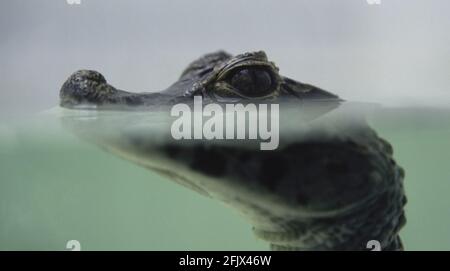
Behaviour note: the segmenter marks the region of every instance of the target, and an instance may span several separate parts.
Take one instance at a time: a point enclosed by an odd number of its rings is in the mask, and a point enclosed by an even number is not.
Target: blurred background
[[[110,83],[120,88],[135,91],[155,91],[163,89],[176,80],[182,70],[189,62],[205,53],[222,49],[234,54],[254,50],[265,50],[271,60],[275,61],[284,75],[320,86],[350,100],[405,104],[445,105],[449,103],[450,37],[450,2],[446,0],[380,0],[380,4],[368,4],[374,0],[314,0],[277,1],[259,0],[241,1],[209,0],[187,1],[182,0],[162,1],[130,0],[81,0],[81,4],[69,5],[66,0],[6,0],[0,2],[0,111],[3,117],[39,111],[58,104],[58,91],[65,79],[75,70],[85,68],[101,71]]]

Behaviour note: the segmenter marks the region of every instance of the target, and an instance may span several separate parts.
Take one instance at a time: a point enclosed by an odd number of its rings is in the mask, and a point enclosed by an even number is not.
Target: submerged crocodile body
[[[404,170],[394,162],[392,146],[380,137],[363,121],[332,121],[325,126],[309,126],[297,134],[291,135],[275,151],[263,151],[240,144],[222,144],[199,142],[186,144],[169,140],[156,144],[151,144],[150,135],[141,135],[139,140],[128,135],[114,140],[104,139],[96,142],[108,150],[168,177],[206,196],[217,199],[239,211],[252,225],[256,236],[270,243],[273,250],[364,250],[370,240],[379,241],[382,250],[403,250],[398,233],[406,221],[403,208],[406,203],[403,186]],[[338,96],[311,85],[299,82],[280,75],[276,66],[268,60],[264,52],[247,53],[233,56],[225,52],[217,52],[204,56],[190,64],[184,71],[178,81],[162,92],[134,93],[119,90],[109,84],[99,72],[83,70],[75,72],[63,85],[60,92],[60,106],[74,109],[86,107],[91,109],[140,110],[161,110],[178,103],[191,103],[194,96],[201,95],[207,103],[277,103],[282,107],[286,105],[301,107],[307,102],[314,101],[332,108],[338,107],[342,101]],[[288,116],[294,120],[301,115]]]

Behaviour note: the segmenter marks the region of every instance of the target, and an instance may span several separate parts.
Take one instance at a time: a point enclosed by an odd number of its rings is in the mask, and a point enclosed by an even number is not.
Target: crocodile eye
[[[260,69],[242,69],[235,73],[231,78],[231,85],[245,96],[252,97],[264,96],[270,93],[272,85],[272,80],[270,75],[267,71]]]

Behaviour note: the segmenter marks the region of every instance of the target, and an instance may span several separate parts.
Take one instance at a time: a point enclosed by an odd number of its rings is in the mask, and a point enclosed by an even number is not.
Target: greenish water
[[[375,112],[369,119],[380,135],[387,139],[394,147],[395,159],[406,170],[405,185],[406,193],[409,201],[406,207],[407,224],[401,233],[406,250],[450,250],[450,123],[450,109],[404,108],[402,109],[383,109]]]
[[[268,248],[267,244],[254,238],[249,224],[236,215],[233,210],[225,207],[219,202],[203,197],[152,172],[102,150],[96,146],[83,142],[75,136],[59,127],[56,119],[45,117],[38,117],[31,121],[12,126],[3,126],[0,144],[0,250],[65,250],[67,241],[74,239],[80,241],[82,250],[264,250]]]
[[[5,123],[0,126],[0,250],[65,250],[67,241],[74,239],[80,241],[82,250],[267,250],[269,245],[253,237],[250,225],[229,208],[216,201],[201,196],[154,173],[102,150],[96,146],[85,142],[60,127],[56,119],[39,116],[28,121],[17,123]],[[396,160],[406,171],[405,187],[409,201],[406,208],[408,222],[401,232],[406,250],[450,250],[450,110],[418,108],[377,108],[366,117],[371,125],[394,146]]]

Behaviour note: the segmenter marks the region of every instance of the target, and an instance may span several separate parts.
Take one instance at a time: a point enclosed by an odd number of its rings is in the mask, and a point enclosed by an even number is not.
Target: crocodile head
[[[153,109],[157,107],[171,105],[181,102],[189,102],[195,95],[202,95],[205,101],[224,102],[234,102],[256,100],[282,101],[292,99],[297,100],[326,100],[338,102],[339,98],[333,94],[308,84],[301,83],[280,75],[277,68],[273,62],[268,61],[266,54],[260,50],[259,52],[241,54],[234,57],[224,52],[218,52],[206,55],[190,64],[184,71],[178,81],[165,90],[158,92],[136,93],[120,90],[108,84],[104,76],[98,72],[90,70],[80,70],[71,75],[63,85],[60,92],[60,105],[64,107],[91,106],[98,108],[133,109]]]
[[[296,81],[279,74],[279,69],[268,60],[264,52],[245,53],[234,57],[224,52],[208,54],[193,62],[185,69],[178,81],[162,92],[136,93],[120,90],[108,84],[99,72],[84,70],[75,72],[63,85],[60,92],[60,106],[72,109],[90,108],[100,117],[81,121],[76,118],[65,118],[72,130],[101,146],[109,151],[163,175],[203,195],[217,199],[232,207],[250,221],[257,236],[271,243],[273,249],[331,250],[364,250],[369,240],[378,240],[381,249],[402,249],[398,233],[405,222],[403,207],[406,202],[403,189],[403,170],[395,163],[391,146],[381,138],[359,117],[353,118],[359,113],[339,114],[330,113],[343,103],[338,96],[314,86]],[[162,121],[164,128],[155,129],[155,120],[151,114],[169,113],[168,107],[180,103],[192,103],[195,96],[201,96],[205,102],[218,104],[255,103],[279,104],[280,111],[280,147],[272,151],[262,151],[247,141],[237,140],[173,140],[168,133],[170,121]],[[104,112],[111,112],[108,117],[101,117]]]

